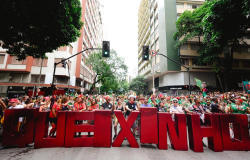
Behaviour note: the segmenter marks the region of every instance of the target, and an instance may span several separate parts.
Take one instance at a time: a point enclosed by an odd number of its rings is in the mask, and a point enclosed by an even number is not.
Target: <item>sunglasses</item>
[[[175,102],[172,103],[179,103],[175,101]]]

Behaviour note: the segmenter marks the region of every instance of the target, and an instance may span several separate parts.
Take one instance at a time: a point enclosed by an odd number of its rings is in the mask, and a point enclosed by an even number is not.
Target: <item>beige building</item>
[[[175,49],[174,46],[177,42],[173,40],[173,35],[176,31],[176,27],[175,23],[182,13],[186,10],[194,10],[204,4],[205,0],[141,0],[141,3],[138,14],[138,75],[144,75],[146,79],[147,85],[146,92],[152,93],[153,88],[155,88],[156,92],[162,92],[170,94],[168,95],[177,94],[188,94],[188,73],[186,69],[171,61],[161,56],[157,56],[153,58],[150,55],[149,61],[142,61],[141,54],[143,45],[149,45],[150,49],[169,57],[183,64],[190,69],[190,73],[192,89],[192,93],[200,90],[196,85],[195,77],[207,83],[208,89],[213,90],[221,87],[216,73],[212,69],[212,64],[208,64],[198,65],[197,60],[198,55],[197,51],[199,48],[199,41],[197,37],[186,43],[181,46],[180,49]],[[232,65],[234,70],[231,74],[232,80],[230,84],[230,88],[239,89],[238,84],[245,80],[250,80],[250,75],[248,71],[250,70],[250,47],[240,47],[241,53],[234,53],[234,61]],[[223,81],[224,72],[222,67],[221,81]],[[250,44],[250,40],[246,39],[247,43]],[[203,40],[201,36],[201,43]],[[153,79],[153,73],[154,75],[154,82]]]

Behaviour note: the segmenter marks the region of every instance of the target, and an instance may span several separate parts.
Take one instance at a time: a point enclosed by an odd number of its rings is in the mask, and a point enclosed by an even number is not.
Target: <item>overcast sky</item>
[[[131,76],[134,76],[135,69],[137,69],[138,65],[138,20],[138,11],[141,0],[128,0],[124,1],[118,0],[99,0],[102,5],[104,5],[104,21],[106,28],[107,36],[107,40],[111,41],[110,42],[111,49],[113,49],[117,51],[118,55],[125,58],[125,62],[129,68],[127,73]]]

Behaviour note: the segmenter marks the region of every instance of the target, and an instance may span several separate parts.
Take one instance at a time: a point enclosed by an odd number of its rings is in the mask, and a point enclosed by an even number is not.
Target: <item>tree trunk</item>
[[[39,73],[38,83],[37,90],[38,90],[40,86],[40,82],[42,69],[43,65],[44,58],[42,58],[40,69],[40,75]],[[37,91],[36,92],[36,96],[38,96],[38,91]]]
[[[226,68],[226,71],[224,75],[224,78],[225,90],[227,93],[229,90],[229,78],[230,78],[229,74],[229,70],[230,69]]]

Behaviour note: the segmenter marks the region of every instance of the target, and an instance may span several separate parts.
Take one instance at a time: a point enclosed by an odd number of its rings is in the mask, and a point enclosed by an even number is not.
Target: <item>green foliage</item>
[[[75,42],[80,35],[80,30],[83,24],[81,21],[81,5],[79,0],[41,0],[37,1],[31,0],[2,0],[1,2],[0,19],[1,23],[0,28],[0,38],[4,43],[3,48],[8,49],[7,53],[17,55],[19,60],[26,59],[27,56],[40,57],[44,58],[46,53],[57,49],[58,47],[67,45],[71,42]]]
[[[135,91],[137,94],[138,95],[142,94],[144,90],[144,88],[146,85],[146,83],[144,81],[145,79],[143,75],[138,75],[136,78],[132,79],[132,80],[129,85],[129,90]]]
[[[101,90],[102,94],[104,92],[108,93],[110,90],[117,92],[119,89],[119,81],[121,81],[126,78],[125,77],[127,73],[128,68],[124,62],[124,59],[123,59],[117,55],[116,51],[112,50],[111,50],[109,58],[106,58],[102,57],[102,51],[98,51],[93,53],[89,55],[89,57],[86,61],[86,65],[91,65],[95,73],[96,77],[95,77],[93,85],[90,90],[92,91],[95,87],[96,83],[101,83],[102,85]]]
[[[174,40],[180,39],[178,43],[174,46],[177,48],[182,44],[190,40],[195,37],[203,36],[204,38],[203,42],[200,46],[200,48],[198,51],[200,64],[209,62],[213,64],[214,68],[212,69],[217,72],[221,72],[220,71],[223,66],[228,71],[232,69],[233,53],[242,45],[246,44],[243,37],[250,36],[250,30],[249,32],[250,24],[250,8],[249,10],[250,0],[210,0],[212,1],[207,0],[204,5],[199,8],[192,11],[185,11],[176,22],[177,32],[173,36]],[[224,54],[225,60],[221,61],[220,55]]]
[[[179,38],[179,42],[175,45],[175,48],[179,48],[180,46],[181,45],[186,42],[197,36],[201,36],[203,35],[203,31],[202,20],[206,14],[208,9],[207,3],[206,3],[200,7],[201,8],[196,9],[192,12],[188,10],[185,11],[179,18],[176,23],[177,32],[173,35],[174,40],[178,40]]]

